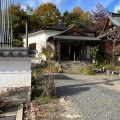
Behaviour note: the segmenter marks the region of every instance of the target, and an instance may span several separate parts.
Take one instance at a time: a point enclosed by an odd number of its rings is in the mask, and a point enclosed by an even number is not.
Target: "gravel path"
[[[98,75],[92,76],[82,75],[56,74],[55,77],[55,82],[57,87],[56,91],[58,95],[65,99],[66,104],[69,100],[69,104],[67,106],[67,110],[60,114],[63,116],[63,120],[71,119],[76,120],[119,120],[120,118],[120,76],[116,76]]]

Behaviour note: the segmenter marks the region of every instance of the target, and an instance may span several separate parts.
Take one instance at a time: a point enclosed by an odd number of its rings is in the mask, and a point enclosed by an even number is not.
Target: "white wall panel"
[[[26,58],[21,59],[15,58],[10,59],[8,58],[3,58],[1,59],[0,60],[0,87],[18,87],[31,86],[31,72],[30,68],[31,64],[31,59],[24,59]]]

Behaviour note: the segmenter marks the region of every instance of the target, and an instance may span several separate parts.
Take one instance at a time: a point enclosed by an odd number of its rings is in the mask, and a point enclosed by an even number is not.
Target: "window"
[[[36,50],[36,43],[31,43],[33,44],[29,44],[29,49],[32,50]]]

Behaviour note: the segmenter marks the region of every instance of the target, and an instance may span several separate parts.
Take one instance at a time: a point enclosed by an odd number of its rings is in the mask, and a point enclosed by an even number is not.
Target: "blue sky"
[[[95,10],[96,6],[99,2],[101,4],[106,8],[108,8],[108,11],[113,12],[117,12],[118,8],[120,11],[120,0],[12,0],[14,4],[20,3],[22,8],[24,8],[29,4],[32,8],[36,9],[39,6],[44,3],[51,2],[55,4],[56,4],[57,7],[60,11],[62,15],[66,10],[70,12],[72,11],[72,10],[75,6],[79,6],[83,11],[88,11]]]

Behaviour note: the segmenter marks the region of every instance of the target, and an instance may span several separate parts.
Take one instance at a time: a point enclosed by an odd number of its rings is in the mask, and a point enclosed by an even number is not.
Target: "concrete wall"
[[[6,91],[6,89],[8,94],[9,92],[9,100],[22,101],[30,101],[31,95],[30,97],[31,93],[31,68],[30,70],[31,64],[31,59],[29,58],[16,58],[12,57],[14,58],[2,57],[4,58],[0,58],[0,92],[2,91]],[[11,96],[10,94],[11,92]]]

